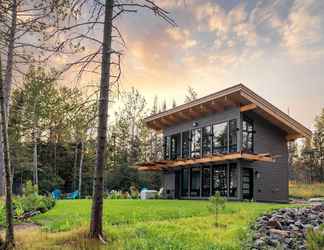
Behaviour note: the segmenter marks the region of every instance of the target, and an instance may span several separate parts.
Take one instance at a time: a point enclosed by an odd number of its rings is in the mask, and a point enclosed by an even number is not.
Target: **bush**
[[[307,249],[312,250],[320,250],[324,249],[324,225],[321,225],[321,226],[318,230],[310,229],[307,231],[306,240]]]

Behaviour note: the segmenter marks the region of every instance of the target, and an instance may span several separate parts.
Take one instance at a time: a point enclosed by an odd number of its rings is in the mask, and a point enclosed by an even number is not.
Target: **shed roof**
[[[287,133],[287,140],[292,140],[303,137],[307,138],[311,137],[312,133],[310,130],[294,119],[242,84],[239,84],[195,100],[191,102],[180,105],[176,107],[150,116],[145,118],[145,122],[148,127],[157,130],[161,130],[167,127],[172,126],[187,121],[193,120],[211,113],[220,112],[224,111],[224,109],[232,107],[240,107],[241,112],[251,111],[255,112],[271,123],[279,127]]]

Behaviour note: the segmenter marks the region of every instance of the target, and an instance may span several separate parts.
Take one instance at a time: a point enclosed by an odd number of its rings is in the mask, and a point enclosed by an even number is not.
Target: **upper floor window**
[[[202,152],[203,156],[210,155],[212,152],[212,126],[207,126],[202,128]]]
[[[170,145],[171,151],[171,160],[175,160],[179,158],[180,158],[181,152],[181,135],[180,133],[171,136],[171,147]]]
[[[228,123],[226,122],[222,122],[224,123],[214,124],[213,127],[213,153],[226,153],[227,151],[227,143],[228,127]]]
[[[182,133],[182,158],[189,158],[190,156],[190,135],[189,131],[186,131]]]
[[[193,129],[191,132],[191,157],[193,158],[197,158],[201,156],[201,129]]]
[[[247,119],[245,119],[243,120],[242,129],[242,150],[248,152],[254,152],[254,129],[253,122]]]
[[[229,152],[237,152],[237,120],[235,119],[229,121]]]
[[[164,136],[164,146],[163,144],[164,152],[164,158],[165,160],[169,160],[170,158],[170,154],[171,140],[170,136],[166,136],[165,138]]]

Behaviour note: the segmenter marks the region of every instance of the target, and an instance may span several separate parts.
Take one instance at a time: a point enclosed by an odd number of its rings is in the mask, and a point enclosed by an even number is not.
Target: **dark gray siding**
[[[260,162],[252,162],[254,163],[241,162],[241,166],[245,167],[249,166],[254,168],[254,170],[259,172],[259,179],[255,173],[254,178],[255,181],[254,186],[254,196],[257,201],[267,201],[288,202],[288,150],[284,132],[259,116],[251,112],[244,114],[254,120],[254,129],[256,133],[254,135],[254,149],[255,153],[269,153],[273,155],[279,155],[280,157],[276,159],[276,163]]]

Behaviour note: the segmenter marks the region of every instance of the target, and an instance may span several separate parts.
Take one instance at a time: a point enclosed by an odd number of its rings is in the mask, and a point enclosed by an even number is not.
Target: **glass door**
[[[243,168],[242,177],[242,193],[243,199],[247,199],[249,200],[253,199],[253,169],[249,168]]]

